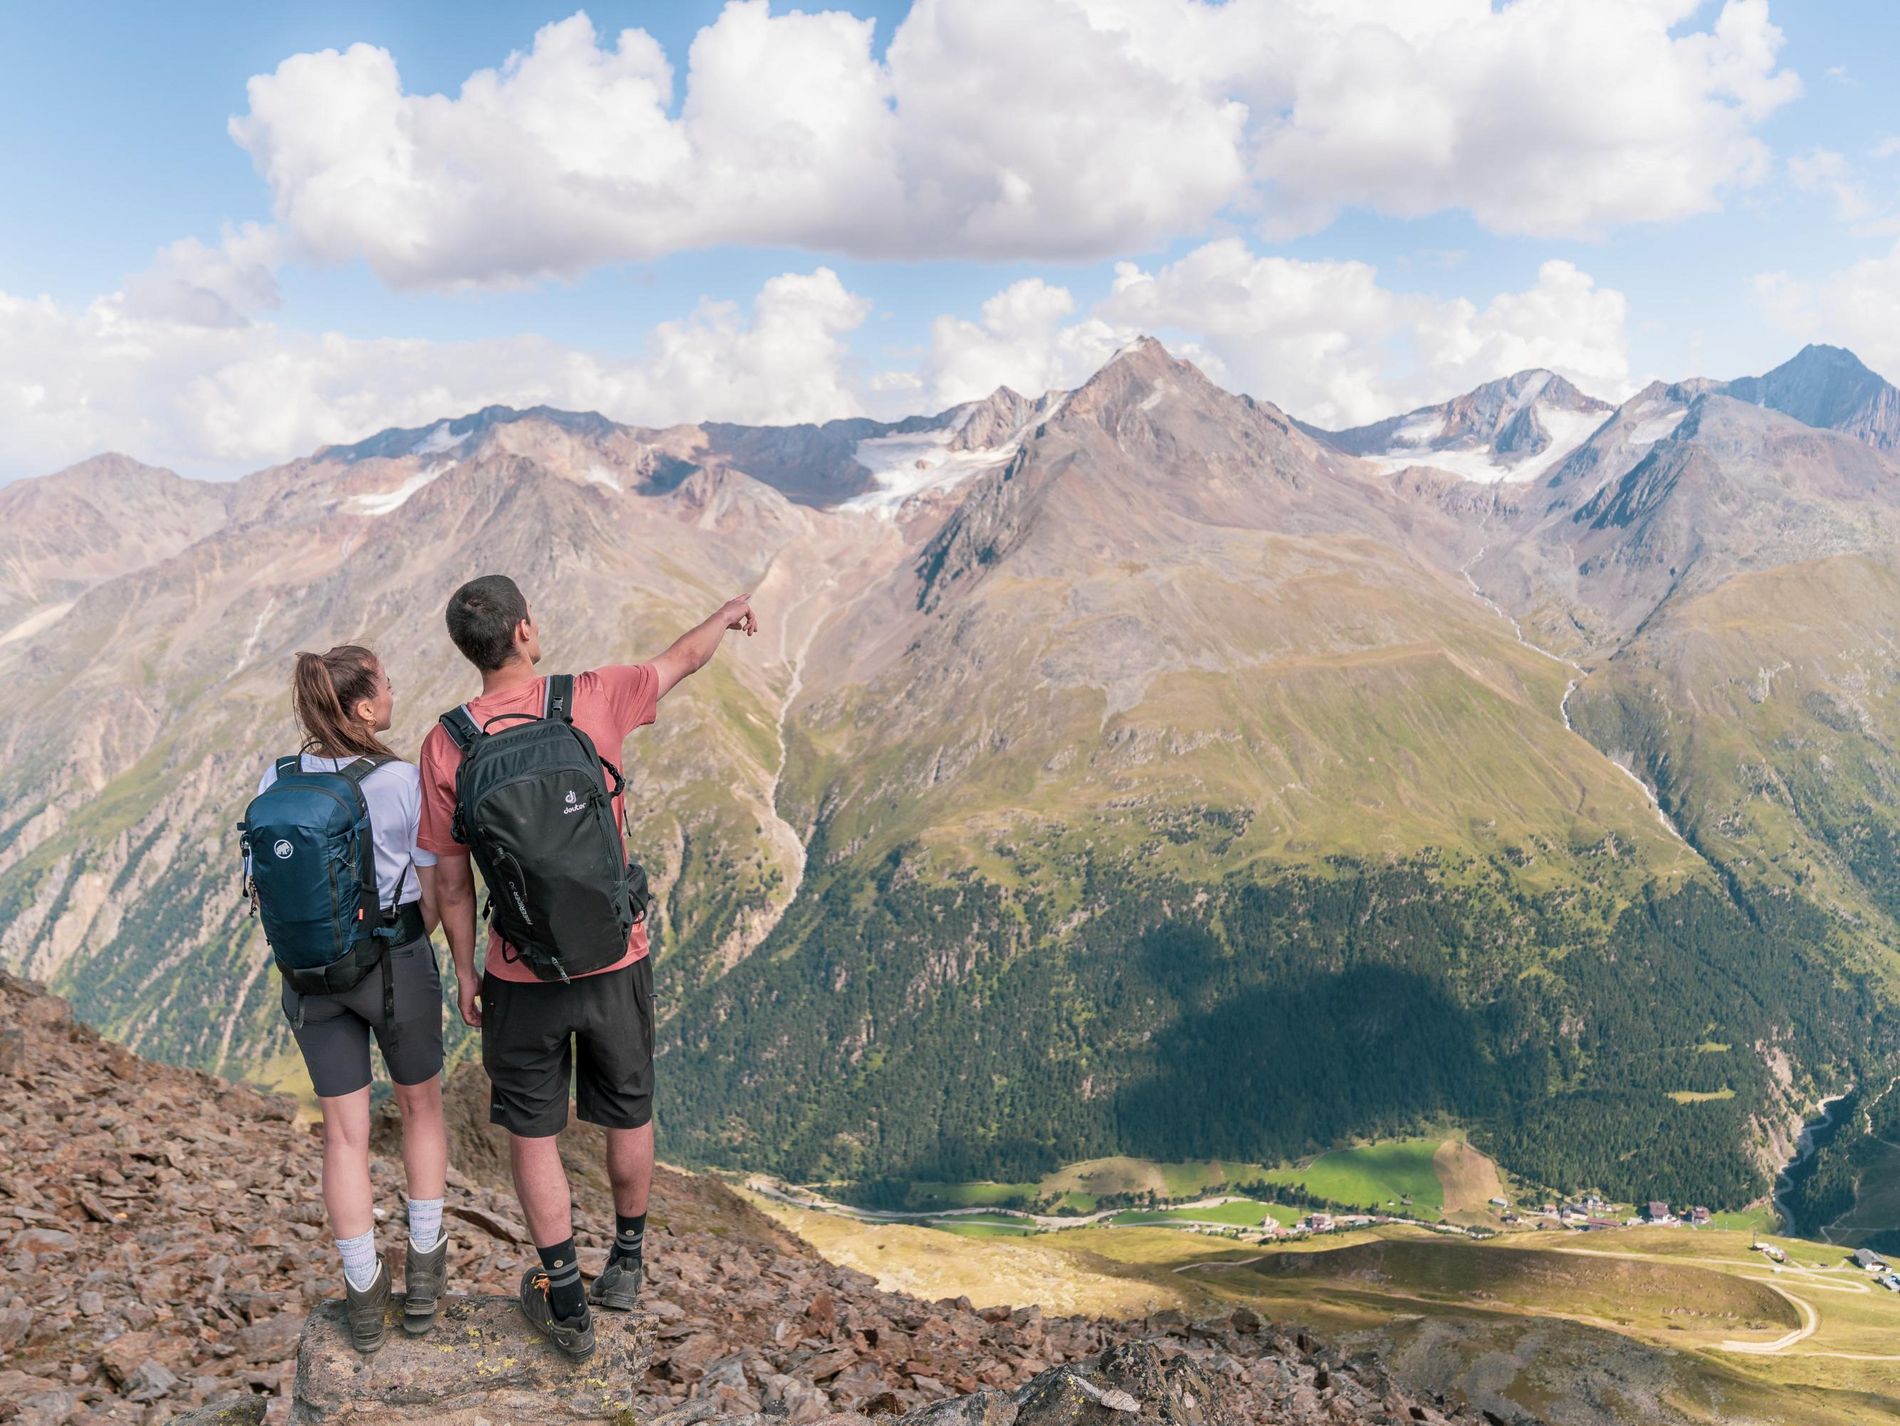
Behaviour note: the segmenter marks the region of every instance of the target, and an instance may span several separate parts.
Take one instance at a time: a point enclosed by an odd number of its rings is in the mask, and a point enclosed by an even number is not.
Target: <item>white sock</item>
[[[360,1292],[369,1288],[375,1280],[379,1266],[373,1229],[353,1238],[335,1240],[342,1258],[346,1279],[351,1287]]]
[[[427,1199],[407,1198],[407,1212],[411,1242],[418,1251],[426,1252],[432,1250],[440,1240],[444,1201],[442,1197]]]

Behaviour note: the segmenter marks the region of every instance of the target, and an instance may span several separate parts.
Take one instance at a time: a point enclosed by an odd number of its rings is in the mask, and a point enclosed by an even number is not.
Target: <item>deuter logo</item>
[[[273,850],[275,856],[279,859],[287,860],[292,857],[294,849],[291,843],[284,839],[279,839],[274,843]]]
[[[562,815],[570,815],[584,810],[588,803],[581,801],[575,791],[569,790],[564,797],[567,804]]]

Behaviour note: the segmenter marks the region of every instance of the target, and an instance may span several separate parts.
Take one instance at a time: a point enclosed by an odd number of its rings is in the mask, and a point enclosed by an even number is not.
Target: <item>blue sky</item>
[[[9,192],[0,252],[0,412],[17,435],[0,477],[34,473],[108,445],[201,473],[231,473],[460,400],[586,397],[623,420],[786,419],[931,407],[983,384],[1069,382],[1131,330],[1151,327],[1226,382],[1333,425],[1449,394],[1516,362],[1549,364],[1614,398],[1647,377],[1759,372],[1810,340],[1837,340],[1900,377],[1900,246],[1899,7],[1881,3],[1683,3],[1646,31],[1642,17],[1672,0],[1515,0],[1489,20],[1462,0],[1420,0],[1463,38],[1380,31],[1381,0],[1358,0],[1360,29],[1338,34],[1302,0],[1137,0],[1149,17],[1058,75],[1089,0],[964,0],[958,14],[900,3],[826,5],[877,24],[862,57],[845,30],[793,32],[784,4],[728,16],[717,3],[591,5],[592,42],[574,41],[571,7],[390,5],[13,7],[0,66],[0,164]],[[625,99],[626,72],[603,69],[623,28],[647,31],[674,70],[659,119],[686,131],[688,49],[703,32],[739,37],[747,19],[764,61],[732,39],[736,80],[700,114],[658,220],[645,218],[646,143],[620,143],[582,161],[604,166],[556,192],[530,144],[495,159],[456,98],[471,75],[534,49],[541,26],[570,20],[567,70],[549,53],[547,95],[505,100],[503,125],[546,122],[555,154]],[[418,160],[476,191],[453,220],[435,215],[429,179],[361,180],[324,131],[351,103],[330,99],[376,67],[354,44],[387,52],[405,104],[439,94],[449,128],[415,144]],[[837,146],[800,186],[740,173],[726,196],[701,176],[759,151],[749,99],[779,101],[796,122],[829,97],[778,93],[833,60],[887,92],[835,113]],[[1618,96],[1562,53],[1580,41],[1629,47],[1629,68],[1685,55],[1681,93]],[[1258,11],[1259,57],[1229,64],[1219,37],[1174,54],[1170,11]],[[254,113],[248,81],[325,50],[334,54],[242,144],[227,126]],[[1442,171],[1413,179],[1411,118],[1443,98]],[[1371,66],[1341,98],[1310,88],[1326,54]],[[996,220],[992,177],[1020,167],[1028,198]],[[1556,98],[1513,134],[1520,75]],[[150,370],[105,347],[130,323],[149,340]],[[1365,121],[1366,95],[1410,86],[1392,121]],[[272,401],[265,370],[294,371],[295,413]],[[573,220],[514,223],[516,211],[573,203]],[[1229,153],[1209,135],[1234,121],[1223,101],[1247,105]],[[880,108],[921,116],[902,134],[880,128]],[[888,46],[909,15],[913,39],[887,70]],[[155,255],[188,237],[203,247],[168,265]],[[366,150],[383,141],[376,119],[358,119]],[[62,368],[57,381],[35,374],[35,351]],[[859,157],[891,146],[890,174]],[[250,245],[220,244],[255,223]]]

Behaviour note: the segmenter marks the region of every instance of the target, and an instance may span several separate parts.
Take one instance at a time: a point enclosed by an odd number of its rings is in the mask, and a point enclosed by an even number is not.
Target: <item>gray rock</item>
[[[652,1353],[651,1328],[638,1316],[596,1313],[598,1348],[591,1361],[575,1365],[526,1327],[514,1298],[445,1296],[441,1317],[431,1334],[410,1338],[394,1320],[400,1308],[392,1308],[389,1334],[381,1350],[367,1358],[350,1347],[342,1303],[326,1303],[310,1316],[298,1353],[291,1421],[298,1426],[428,1423],[432,1426],[543,1426],[631,1422],[636,1385],[644,1379]]]
[[[79,1394],[70,1390],[55,1390],[33,1394],[18,1402],[19,1410],[9,1421],[8,1426],[62,1426],[80,1406]]]
[[[725,1426],[723,1410],[718,1402],[703,1398],[698,1398],[648,1419],[644,1426],[699,1426],[703,1423],[715,1423],[719,1426]]]
[[[74,1234],[63,1230],[43,1228],[29,1228],[20,1230],[13,1235],[8,1244],[9,1250],[36,1258],[42,1255],[69,1251],[77,1246],[78,1241]]]
[[[133,1402],[145,1403],[157,1400],[171,1393],[178,1386],[179,1379],[174,1373],[157,1361],[148,1359],[137,1368],[124,1384],[124,1394]]]
[[[988,1390],[968,1396],[936,1402],[904,1415],[898,1426],[1014,1426],[1019,1419],[1018,1403],[1009,1395],[999,1391]]]
[[[266,1414],[267,1400],[263,1396],[248,1395],[226,1397],[173,1417],[167,1426],[261,1426]]]
[[[1075,1368],[1063,1366],[1041,1374],[1016,1392],[1017,1426],[1132,1426],[1141,1411],[1141,1403],[1122,1389],[1103,1387]]]

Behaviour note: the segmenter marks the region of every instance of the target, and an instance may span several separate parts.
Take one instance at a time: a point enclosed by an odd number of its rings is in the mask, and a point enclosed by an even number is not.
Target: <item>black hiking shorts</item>
[[[512,982],[484,972],[481,989],[483,1062],[491,1083],[490,1121],[523,1138],[557,1135],[567,1122],[571,1082],[579,1120],[610,1129],[634,1129],[651,1121],[654,1072],[651,958],[643,957],[630,966],[565,982]]]
[[[344,1096],[366,1088],[371,1082],[370,1040],[375,1037],[393,1082],[404,1086],[421,1083],[442,1072],[444,1000],[434,946],[426,936],[390,950],[383,966],[371,970],[357,985],[342,993],[301,995],[284,985],[282,1002],[317,1095],[324,1097]],[[394,1021],[384,1023],[384,974],[394,975]]]

